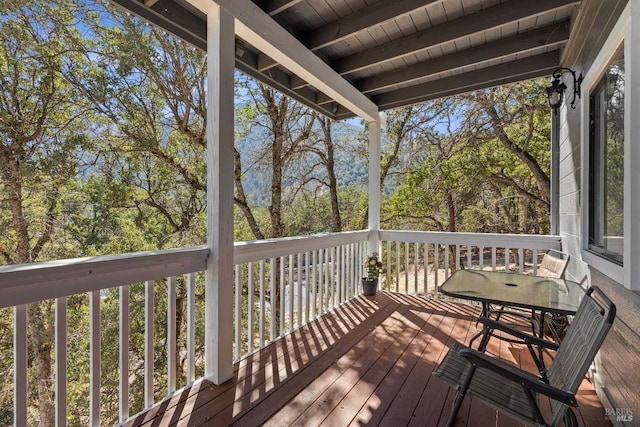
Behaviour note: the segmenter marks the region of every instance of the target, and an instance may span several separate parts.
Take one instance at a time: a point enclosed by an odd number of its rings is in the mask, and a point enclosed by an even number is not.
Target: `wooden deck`
[[[437,426],[446,424],[455,391],[430,375],[454,339],[465,343],[474,333],[478,309],[467,305],[390,293],[379,293],[375,298],[360,297],[278,341],[263,350],[236,364],[233,379],[219,387],[203,380],[127,422],[128,426],[198,426],[202,425],[219,426],[346,426],[350,425]],[[458,416],[458,425],[473,426],[515,426],[514,421],[467,397]],[[578,393],[580,407],[576,414],[581,426],[610,425],[590,383],[585,380]],[[493,339],[488,349],[489,353],[528,369],[533,368],[526,348]]]

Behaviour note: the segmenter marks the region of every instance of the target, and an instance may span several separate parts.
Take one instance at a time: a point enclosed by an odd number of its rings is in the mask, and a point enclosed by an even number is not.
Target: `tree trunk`
[[[331,132],[332,122],[328,119],[322,118],[320,122],[323,130],[326,149],[326,160],[325,165],[328,173],[330,197],[332,214],[332,232],[342,232],[342,224],[338,196],[337,179],[335,171],[334,142],[333,142]]]
[[[526,148],[520,147],[513,141],[509,137],[504,129],[500,118],[494,107],[485,108],[491,119],[492,125],[497,132],[497,136],[504,146],[519,158],[530,170],[534,176],[539,191],[542,198],[546,201],[550,201],[550,180],[548,176],[534,157],[528,152]],[[529,132],[533,132],[530,128]]]

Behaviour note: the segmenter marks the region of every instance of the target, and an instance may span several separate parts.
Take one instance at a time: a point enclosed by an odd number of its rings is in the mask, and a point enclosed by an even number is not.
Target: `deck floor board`
[[[465,343],[476,333],[476,319],[480,309],[469,305],[391,293],[378,293],[377,297],[359,297],[278,340],[234,365],[234,378],[219,387],[204,379],[128,421],[125,426],[310,426],[389,425],[436,426],[445,425],[456,392],[431,374],[455,340]],[[502,425],[516,426],[513,420],[470,398],[466,397],[455,425],[480,427]],[[610,425],[590,383],[585,379],[578,393],[580,408],[576,412],[580,425],[606,426]],[[514,344],[492,339],[486,352],[530,371],[533,367],[526,349]]]

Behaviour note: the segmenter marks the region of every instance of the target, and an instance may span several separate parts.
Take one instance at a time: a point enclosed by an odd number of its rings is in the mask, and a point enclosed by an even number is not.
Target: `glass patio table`
[[[453,274],[441,285],[440,290],[443,294],[452,297],[482,302],[482,309],[481,316],[487,316],[491,305],[507,306],[533,310],[540,313],[538,337],[544,338],[544,320],[546,313],[572,315],[576,312],[585,292],[579,283],[570,280],[503,272],[472,270],[458,270]],[[476,339],[480,334],[472,338],[471,342]]]

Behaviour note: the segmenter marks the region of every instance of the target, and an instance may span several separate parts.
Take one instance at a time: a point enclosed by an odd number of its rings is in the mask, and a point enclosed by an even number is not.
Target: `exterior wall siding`
[[[565,105],[560,112],[560,138],[559,193],[560,197],[559,226],[563,250],[571,256],[566,274],[568,278],[579,281],[586,277],[589,284],[601,287],[617,306],[617,318],[594,364],[591,375],[599,397],[609,414],[609,418],[614,425],[636,425],[640,420],[640,398],[637,392],[640,382],[640,317],[640,295],[631,291],[581,260],[581,254],[583,225],[582,221],[583,199],[581,184],[583,145],[588,141],[581,141],[581,117],[580,106],[573,110]],[[622,12],[627,4],[627,0],[583,0],[582,9],[575,17],[576,35],[569,44],[563,56],[563,65],[583,73],[588,71]],[[632,416],[632,424],[616,417],[616,412]]]

